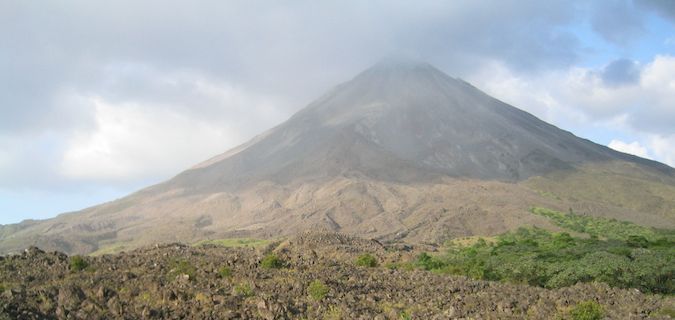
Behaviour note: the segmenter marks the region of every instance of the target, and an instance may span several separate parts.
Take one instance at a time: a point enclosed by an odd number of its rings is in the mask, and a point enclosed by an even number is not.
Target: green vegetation
[[[119,253],[125,250],[127,246],[119,244],[115,244],[108,246],[104,246],[100,248],[96,251],[90,254],[90,256],[100,256],[108,254],[114,254]]]
[[[77,256],[72,256],[70,259],[70,268],[71,272],[79,272],[86,269],[89,265],[87,261],[81,256],[79,255],[75,255]]]
[[[263,268],[268,269],[279,269],[283,267],[284,266],[284,262],[278,257],[274,254],[268,254],[262,259],[260,264]]]
[[[226,247],[251,247],[255,248],[264,246],[270,244],[271,240],[256,239],[248,238],[232,238],[228,239],[204,240],[195,243],[194,246],[214,245]]]
[[[660,309],[652,314],[654,316],[660,316],[669,317],[675,319],[675,308],[666,306]]]
[[[614,220],[580,216],[539,209],[537,213],[549,217],[559,225],[575,231],[589,233],[591,238],[572,237],[569,233],[555,233],[537,228],[523,228],[496,237],[495,242],[477,241],[469,246],[453,245],[449,247],[447,253],[436,257],[424,253],[418,256],[415,265],[420,268],[442,273],[464,275],[478,279],[495,280],[553,288],[569,286],[579,282],[603,282],[613,286],[625,288],[637,288],[644,292],[663,293],[670,294],[675,293],[674,274],[675,241],[673,241],[673,231],[657,230]]]
[[[247,283],[240,283],[235,286],[234,289],[235,294],[239,296],[245,297],[245,298],[254,296],[254,294],[253,290],[249,284]]]
[[[661,230],[643,226],[624,221],[620,221],[613,219],[609,219],[575,214],[571,209],[568,214],[548,209],[535,207],[531,209],[532,213],[549,218],[553,222],[557,225],[563,228],[581,233],[585,233],[602,239],[607,239],[627,241],[631,239],[638,239],[643,238],[648,241],[653,242],[661,240],[668,241],[675,241],[675,231]]]
[[[227,266],[222,266],[218,271],[218,276],[223,279],[228,278],[232,276],[232,272],[231,268]]]
[[[309,285],[307,290],[310,297],[315,300],[318,301],[322,300],[328,293],[329,289],[322,281],[318,280],[314,280]]]
[[[598,320],[602,319],[604,315],[604,311],[601,305],[594,301],[588,300],[590,301],[581,302],[572,308],[569,313],[573,320]]]
[[[334,305],[330,305],[328,309],[323,316],[323,320],[339,320],[344,319],[342,310],[338,307]]]
[[[170,270],[168,274],[168,280],[175,280],[177,276],[183,275],[187,275],[189,280],[194,280],[196,275],[197,270],[196,267],[191,264],[188,260],[182,259],[178,259],[171,262],[170,266]]]
[[[373,256],[369,254],[363,254],[358,257],[355,263],[357,266],[370,267],[377,267],[378,263],[377,259]]]

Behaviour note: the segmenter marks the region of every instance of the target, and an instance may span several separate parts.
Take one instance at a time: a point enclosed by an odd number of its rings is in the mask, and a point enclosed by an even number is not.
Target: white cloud
[[[657,159],[659,159],[672,167],[675,167],[675,135],[665,136],[655,135],[649,138],[649,142],[650,148]]]
[[[566,70],[541,74],[521,74],[508,68],[505,64],[493,61],[467,78],[478,87],[499,99],[530,112],[547,121],[564,128],[594,127],[596,131],[617,132],[624,136],[631,137],[635,141],[628,143],[618,140],[612,141],[615,148],[644,157],[651,155],[655,160],[674,165],[675,156],[671,150],[675,150],[675,91],[675,56],[657,55],[640,70],[639,81],[619,86],[608,84],[603,81],[601,72],[604,68],[598,70],[589,68],[573,67]]]
[[[68,138],[58,171],[65,179],[94,181],[110,183],[132,180],[167,178],[197,163],[237,145],[257,133],[258,127],[270,127],[289,116],[267,98],[191,73],[184,72],[164,74],[144,70],[140,73],[149,89],[162,99],[150,99],[141,95],[128,95],[124,100],[109,92],[110,96],[82,95],[72,99],[91,106],[94,110],[95,126],[78,131]],[[130,79],[127,75],[119,79],[114,79],[109,82],[123,82]],[[180,91],[182,99],[170,97]],[[118,89],[126,93],[131,92],[129,88]],[[138,76],[132,73],[131,79]]]
[[[194,157],[205,157],[223,145],[231,144],[238,139],[235,132],[228,132],[227,128],[216,128],[207,124],[197,122],[171,110],[155,110],[132,103],[117,105],[110,104],[99,97],[94,97],[90,100],[95,107],[97,128],[94,132],[83,132],[75,135],[69,142],[63,157],[62,170],[64,176],[71,179],[108,180],[122,180],[138,177],[163,175],[179,166],[187,166]]]
[[[620,140],[612,140],[607,146],[618,151],[638,156],[644,158],[649,158],[648,152],[646,148],[642,146],[639,142],[636,141],[629,143],[624,142]]]

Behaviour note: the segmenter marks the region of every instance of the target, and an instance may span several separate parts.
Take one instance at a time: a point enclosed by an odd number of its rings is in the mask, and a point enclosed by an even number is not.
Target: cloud
[[[612,43],[620,45],[626,45],[645,33],[645,29],[642,15],[636,13],[636,11],[631,1],[623,0],[607,0],[594,3],[595,10],[592,10],[591,21],[592,28],[606,40]]]
[[[96,119],[97,127],[95,131],[76,134],[68,142],[61,165],[62,174],[68,179],[84,179],[97,181],[106,180],[112,181],[133,179],[139,176],[162,176],[172,171],[176,172],[188,166],[197,159],[204,158],[225,145],[230,145],[239,138],[236,132],[202,123],[171,110],[161,111],[143,107],[134,103],[115,105],[108,103],[97,97],[90,100],[96,109]]]
[[[250,127],[254,124],[259,125],[266,124],[270,126],[281,120],[266,101],[251,97],[230,87],[219,87],[214,84],[188,78],[195,81],[183,86],[195,91],[186,95],[194,97],[196,106],[192,109],[185,105],[169,105],[170,100],[164,101],[158,98],[157,105],[144,104],[137,102],[112,102],[98,96],[83,97],[95,108],[96,130],[79,132],[69,138],[60,166],[60,172],[66,179],[114,182],[132,180],[138,177],[163,177],[177,173],[204,159],[233,146],[252,135]],[[237,115],[228,119],[217,115],[211,119],[209,112],[216,105]],[[207,110],[201,115],[194,115],[200,110]],[[173,86],[177,81],[169,81]]]
[[[672,103],[675,99],[675,57],[667,55],[658,55],[638,69],[636,63],[629,63],[617,60],[597,69],[577,67],[538,75],[525,75],[497,61],[486,64],[482,70],[473,74],[468,80],[497,98],[530,112],[539,117],[558,126],[578,133],[595,127],[596,142],[611,144],[611,147],[622,148],[645,156],[650,155],[656,160],[673,165],[673,154],[670,150],[675,150],[675,110]],[[621,133],[639,140],[629,144],[610,136],[602,131],[612,134]],[[606,141],[597,141],[605,137]]]
[[[613,140],[607,146],[611,148],[618,151],[638,156],[644,158],[649,158],[648,152],[646,148],[641,145],[637,141],[629,143],[624,142],[619,140]]]
[[[665,136],[661,135],[654,135],[649,138],[650,147],[654,155],[659,159],[672,167],[675,167],[675,135],[669,135]]]
[[[675,2],[668,0],[634,0],[637,4],[646,8],[653,10],[664,17],[669,19],[673,22],[675,22]]]
[[[604,83],[609,86],[614,86],[629,85],[637,83],[640,78],[640,69],[639,64],[634,61],[627,59],[618,59],[613,61],[609,64],[601,71],[600,76]]]

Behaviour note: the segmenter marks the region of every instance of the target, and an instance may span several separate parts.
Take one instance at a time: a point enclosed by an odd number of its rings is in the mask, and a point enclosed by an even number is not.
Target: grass
[[[598,320],[602,319],[604,315],[604,311],[601,305],[594,301],[589,300],[589,301],[580,302],[572,308],[569,312],[570,315],[573,320]]]
[[[274,254],[269,254],[264,257],[263,258],[260,263],[261,267],[265,269],[278,269],[283,268],[284,264],[283,260],[282,260],[277,256]]]
[[[642,237],[649,241],[657,241],[660,239],[666,239],[675,240],[675,231],[661,230],[643,226],[624,221],[620,221],[613,219],[601,218],[575,214],[574,212],[564,213],[544,208],[535,207],[531,209],[532,213],[549,218],[555,224],[563,228],[581,233],[585,233],[600,238],[619,240],[626,241],[631,238]]]
[[[90,256],[100,256],[108,254],[112,254],[119,253],[123,251],[127,248],[125,245],[121,245],[117,244],[115,245],[105,246],[101,248],[90,254]]]
[[[89,265],[88,263],[82,256],[76,255],[77,256],[72,256],[69,263],[71,272],[79,272],[86,269]]]
[[[675,319],[675,308],[666,306],[660,309],[652,314],[653,316],[657,316],[670,317],[670,318]]]
[[[322,300],[329,292],[330,290],[322,281],[318,280],[314,280],[309,285],[307,290],[310,297],[315,300],[318,301]]]
[[[191,281],[195,279],[197,271],[197,268],[193,265],[187,260],[183,259],[173,260],[170,264],[170,270],[168,274],[167,273],[168,280],[175,280],[177,276],[183,275],[187,275]]]
[[[218,270],[218,275],[219,277],[224,279],[226,278],[230,278],[232,275],[232,271],[230,267],[224,266]]]
[[[233,289],[236,295],[246,298],[254,296],[254,292],[251,286],[247,283],[241,283],[236,285]]]
[[[369,254],[362,254],[364,255],[360,255],[356,260],[355,263],[357,266],[368,267],[377,267],[378,263],[377,259],[373,256]]]
[[[194,244],[194,246],[215,245],[225,247],[247,247],[256,248],[265,246],[272,242],[272,240],[259,239],[247,238],[230,238],[228,239],[202,240]]]
[[[670,217],[675,217],[675,186],[672,178],[660,175],[656,172],[643,169],[631,163],[623,162],[606,162],[590,164],[580,167],[578,171],[572,172],[557,172],[538,177],[529,178],[524,184],[541,194],[557,195],[570,201],[589,201],[595,203],[604,203],[632,210],[653,216]]]

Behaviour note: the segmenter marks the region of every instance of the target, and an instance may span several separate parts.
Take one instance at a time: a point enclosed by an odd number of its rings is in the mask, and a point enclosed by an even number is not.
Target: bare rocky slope
[[[530,114],[492,98],[464,81],[450,77],[424,62],[381,62],[335,88],[284,122],[245,144],[188,169],[170,180],[108,203],[43,221],[27,221],[20,224],[0,227],[0,252],[12,252],[32,245],[73,253],[116,251],[164,241],[192,242],[202,239],[250,236],[271,238],[316,228],[350,233],[381,239],[414,242],[438,242],[452,237],[478,234],[493,235],[524,225],[553,228],[547,221],[527,213],[532,205],[623,219],[647,225],[671,227],[675,225],[675,170],[663,164],[621,153],[583,139],[540,120]]]
[[[518,285],[473,280],[463,277],[442,275],[415,269],[394,269],[386,267],[388,263],[408,261],[420,251],[415,247],[391,247],[372,241],[339,234],[318,233],[301,235],[257,249],[250,248],[192,247],[179,244],[160,245],[118,254],[74,260],[59,252],[46,253],[34,247],[19,255],[0,258],[0,319],[588,319],[575,315],[575,310],[588,303],[598,306],[604,319],[669,319],[675,307],[673,297],[643,294],[633,288],[628,290],[613,288],[601,283],[581,284],[554,290]],[[360,266],[355,263],[365,253],[373,257],[378,266]],[[276,257],[278,264],[265,264],[270,253]]]

